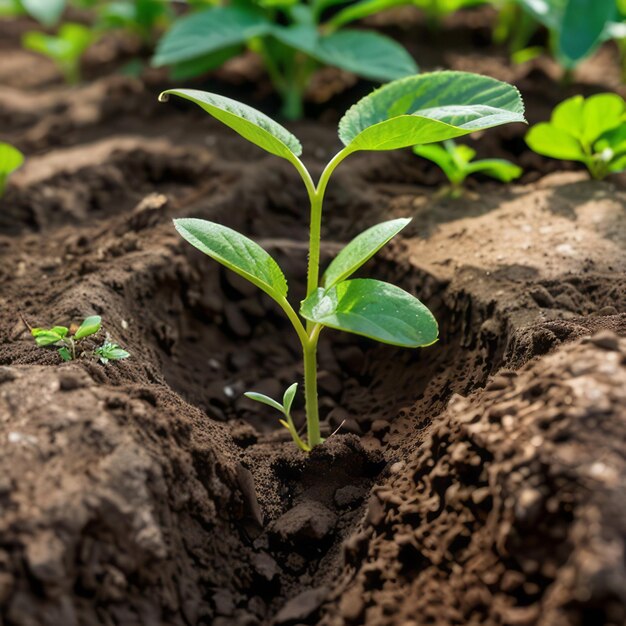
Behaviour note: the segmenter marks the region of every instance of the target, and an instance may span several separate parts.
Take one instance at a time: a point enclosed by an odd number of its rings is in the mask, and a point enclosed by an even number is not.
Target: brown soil
[[[626,619],[626,510],[623,497],[626,477],[626,236],[626,192],[619,177],[599,184],[569,165],[540,159],[525,150],[520,126],[493,131],[473,141],[480,152],[517,159],[528,170],[520,184],[506,187],[483,180],[472,181],[462,201],[441,197],[439,173],[409,153],[357,155],[342,165],[331,185],[324,223],[324,261],[364,227],[393,216],[413,216],[412,225],[363,273],[396,282],[428,303],[441,325],[441,341],[424,351],[401,350],[328,331],[320,344],[320,399],[325,434],[344,427],[308,457],[297,451],[271,412],[241,397],[251,387],[275,396],[302,374],[296,338],[270,300],[185,245],[172,230],[171,217],[194,216],[220,221],[255,238],[275,256],[289,277],[292,302],[302,298],[306,256],[305,194],[289,165],[264,155],[190,107],[154,103],[163,75],[150,73],[141,81],[107,74],[129,54],[124,44],[87,63],[96,80],[73,91],[61,86],[53,69],[14,45],[21,23],[2,40],[0,124],[3,137],[25,150],[28,159],[0,202],[0,504],[0,624],[25,626],[170,624],[232,626],[320,624],[329,626],[441,624],[620,626]],[[482,26],[447,24],[454,47],[421,63],[484,71],[520,84],[533,122],[565,95],[548,71],[508,67],[503,54],[477,42]],[[34,325],[68,324],[100,313],[111,336],[133,354],[131,359],[104,367],[85,359],[69,364],[35,346],[20,317]],[[360,82],[327,104],[324,120],[293,125],[314,172],[336,151],[335,117],[343,102],[365,88]],[[610,48],[592,62],[607,69],[605,85],[591,85],[584,67],[571,93],[611,88],[614,65]],[[221,90],[232,93],[250,86],[224,71]],[[406,37],[424,29],[405,21]]]

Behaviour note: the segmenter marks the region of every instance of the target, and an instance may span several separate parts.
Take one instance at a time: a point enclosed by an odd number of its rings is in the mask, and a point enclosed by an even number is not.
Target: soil
[[[1,22],[0,123],[2,138],[19,146],[28,157],[0,202],[0,507],[0,624],[9,626],[136,625],[297,626],[462,625],[621,626],[626,620],[626,312],[626,191],[622,177],[594,183],[576,166],[539,158],[523,148],[524,127],[509,126],[470,140],[480,153],[516,159],[527,171],[518,184],[504,186],[477,178],[460,201],[442,196],[440,174],[408,152],[354,155],[341,166],[330,186],[323,230],[325,263],[362,228],[393,216],[413,216],[412,224],[362,274],[395,282],[427,303],[440,323],[440,341],[425,350],[407,351],[328,331],[321,336],[319,384],[323,429],[329,440],[309,455],[299,453],[272,413],[241,396],[249,388],[276,396],[303,373],[296,338],[271,301],[182,242],[171,227],[173,217],[192,216],[222,222],[253,237],[275,256],[289,277],[292,302],[302,298],[307,246],[306,197],[290,165],[257,151],[200,112],[181,104],[157,105],[155,96],[167,83],[162,73],[147,71],[141,80],[114,74],[134,50],[125,40],[108,40],[86,60],[87,83],[72,90],[62,85],[53,67],[17,46],[27,22]],[[488,73],[517,83],[525,97],[530,122],[538,121],[566,94],[614,89],[619,71],[611,47],[584,64],[566,91],[546,59],[513,68],[485,37],[488,10],[450,19],[443,27],[450,49],[435,50],[421,21],[395,17],[382,26],[414,43],[425,70],[440,65]],[[131,352],[131,359],[103,366],[88,359],[62,364],[57,354],[36,347],[25,326],[75,323],[99,313],[111,338]],[[325,102],[320,119],[291,125],[305,147],[305,161],[316,174],[337,149],[336,120],[343,107],[369,86],[334,75],[344,89]],[[216,88],[273,109],[256,66],[223,69]],[[303,407],[296,404],[296,422],[303,423]]]

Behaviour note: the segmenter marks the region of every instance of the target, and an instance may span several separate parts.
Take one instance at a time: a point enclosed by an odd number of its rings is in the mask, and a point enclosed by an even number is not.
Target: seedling
[[[415,154],[433,162],[441,168],[451,184],[450,195],[455,198],[461,197],[463,190],[463,184],[468,175],[479,173],[504,182],[509,182],[519,177],[522,173],[522,169],[509,161],[504,159],[486,159],[474,161],[477,152],[467,145],[457,144],[451,139],[445,141],[441,144],[431,144],[414,146],[413,150]]]
[[[557,159],[578,161],[584,163],[594,179],[602,179],[612,173],[620,172],[626,169],[626,104],[623,98],[614,93],[605,93],[592,96],[586,99],[579,95],[568,99],[556,106],[552,113],[550,122],[539,123],[531,128],[526,135],[526,142],[531,149],[539,154]]]
[[[64,361],[72,361],[81,356],[96,356],[104,365],[113,360],[119,360],[127,358],[131,355],[111,341],[108,333],[102,345],[87,350],[83,349],[85,339],[97,334],[101,328],[101,316],[92,316],[85,319],[79,327],[74,331],[64,326],[56,326],[50,329],[36,328],[29,328],[38,346],[43,347],[53,346]]]
[[[68,84],[77,84],[80,80],[80,63],[82,56],[89,46],[94,43],[96,36],[90,29],[80,24],[66,23],[60,27],[57,35],[53,36],[37,31],[30,31],[25,34],[22,41],[24,48],[37,52],[51,59],[59,68]]]
[[[187,218],[174,220],[175,228],[186,241],[213,259],[250,281],[275,300],[293,326],[302,346],[304,365],[304,388],[307,429],[307,441],[298,438],[289,415],[296,387],[290,386],[281,405],[268,397],[252,394],[252,398],[268,404],[281,412],[296,444],[305,451],[321,444],[317,389],[317,347],[320,334],[326,327],[360,335],[391,345],[413,348],[431,345],[438,339],[438,324],[429,309],[412,295],[396,286],[377,280],[351,277],[356,271],[410,222],[410,218],[393,219],[369,228],[345,246],[327,268],[320,281],[320,247],[323,200],[331,174],[347,156],[362,150],[390,150],[449,139],[510,122],[523,122],[523,103],[516,88],[494,79],[464,72],[436,72],[397,80],[375,91],[350,108],[340,121],[339,136],[344,146],[328,163],[316,184],[299,157],[302,151],[300,141],[285,128],[255,109],[225,97],[197,90],[173,89],[160,94],[161,102],[173,95],[189,100],[257,146],[290,162],[301,176],[310,201],[310,227],[306,298],[301,303],[299,317],[287,298],[287,281],[277,262],[255,242],[230,228],[203,219]]]
[[[264,63],[270,80],[283,101],[282,115],[288,119],[301,118],[303,111],[303,96],[313,74],[318,67],[325,65],[334,66],[374,81],[384,82],[417,73],[417,67],[413,59],[401,45],[382,34],[360,29],[345,29],[345,25],[399,2],[392,0],[365,0],[338,11],[327,20],[323,14],[326,10],[340,4],[344,0],[323,0],[309,4],[295,0],[260,0],[254,3],[234,3],[227,6],[215,6],[185,16],[176,21],[159,42],[152,62],[154,66],[171,66],[173,78],[180,80],[197,76],[218,68],[228,60],[242,53],[246,48],[258,54]]]
[[[8,143],[0,142],[0,197],[3,196],[8,178],[15,171],[24,163],[24,155],[16,148]]]

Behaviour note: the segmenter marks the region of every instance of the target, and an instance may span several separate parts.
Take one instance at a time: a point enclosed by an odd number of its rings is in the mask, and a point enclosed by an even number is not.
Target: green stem
[[[303,346],[304,368],[305,404],[307,422],[307,436],[308,444],[311,449],[323,442],[322,441],[320,431],[317,382],[317,346],[319,334],[322,327],[316,324],[311,332],[309,342]]]
[[[283,100],[281,111],[282,117],[287,120],[292,121],[302,119],[304,111],[303,106],[303,93],[297,85],[293,84],[285,88],[281,93]]]

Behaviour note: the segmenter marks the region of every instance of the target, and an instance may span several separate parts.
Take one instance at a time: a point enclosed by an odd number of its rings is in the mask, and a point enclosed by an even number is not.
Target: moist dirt
[[[124,40],[108,39],[85,60],[89,83],[71,90],[62,85],[53,67],[18,47],[26,22],[3,23],[0,116],[1,136],[26,152],[27,164],[14,175],[0,209],[0,624],[26,626],[164,624],[378,626],[465,625],[620,626],[626,619],[626,505],[626,188],[619,176],[599,184],[574,166],[542,159],[524,149],[524,127],[506,127],[469,140],[482,155],[515,159],[526,168],[524,178],[509,187],[477,178],[458,201],[444,196],[440,173],[408,152],[353,155],[339,168],[329,188],[323,227],[324,263],[365,227],[385,219],[410,215],[414,221],[362,273],[394,282],[422,299],[440,322],[440,341],[425,350],[407,351],[328,331],[320,342],[320,404],[326,443],[307,456],[297,450],[271,412],[241,396],[251,388],[276,397],[303,374],[297,338],[270,299],[183,243],[170,225],[172,218],[193,216],[221,222],[254,238],[276,258],[288,277],[292,303],[304,297],[308,206],[300,179],[287,163],[265,155],[188,105],[155,103],[167,81],[161,72],[147,71],[141,80],[113,73],[138,50]],[[611,47],[581,68],[575,83],[563,89],[550,62],[540,60],[514,68],[485,37],[488,11],[443,25],[453,47],[437,50],[421,22],[400,15],[378,25],[412,45],[425,70],[444,65],[491,74],[519,85],[532,123],[544,117],[567,94],[616,88],[617,64]],[[37,348],[25,327],[75,323],[92,314],[102,315],[105,328],[133,357],[106,367],[86,359],[64,365],[56,353]],[[291,125],[305,147],[305,161],[316,174],[339,147],[335,129],[340,111],[369,87],[339,74],[318,77],[320,119]],[[223,70],[209,87],[272,108],[263,76],[251,61]],[[303,424],[303,405],[296,402],[295,420]]]

